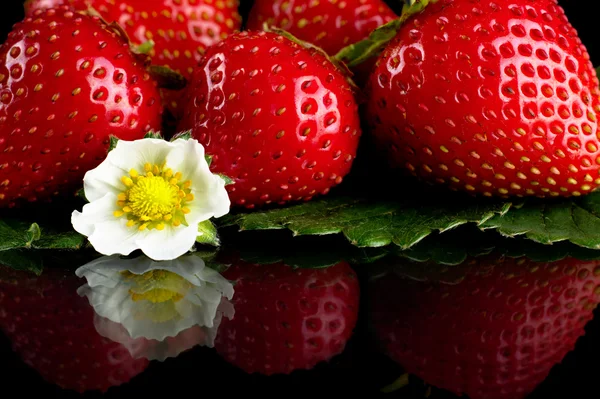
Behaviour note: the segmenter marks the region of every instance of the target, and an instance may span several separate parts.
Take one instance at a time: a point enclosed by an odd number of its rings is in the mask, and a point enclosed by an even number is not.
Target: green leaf
[[[161,132],[157,132],[151,131],[147,133],[146,133],[144,137],[146,140],[146,138],[153,139],[157,139],[164,140],[164,138]]]
[[[503,215],[498,215],[483,223],[481,227],[485,229],[495,229],[505,236],[513,237],[522,235],[531,240],[544,244],[550,244],[563,241],[567,241],[586,248],[595,249],[600,249],[600,192],[580,197],[574,197],[569,199],[549,200],[530,200],[521,207]]]
[[[350,67],[357,66],[368,59],[378,55],[397,34],[401,28],[409,18],[416,14],[421,12],[431,3],[437,2],[439,0],[412,0],[404,4],[402,14],[399,18],[381,26],[373,31],[367,39],[352,44],[340,50],[333,58],[339,62],[344,63]]]
[[[110,152],[115,149],[117,145],[119,140],[116,136],[110,135],[109,140],[110,140],[108,152]]]
[[[243,230],[289,229],[295,235],[317,235],[342,234],[354,245],[360,247],[383,247],[393,243],[404,251],[413,246],[433,232],[443,232],[467,223],[475,223],[480,225],[496,215],[506,214],[512,204],[507,202],[495,202],[466,198],[457,202],[442,201],[438,202],[410,201],[376,201],[346,197],[327,197],[319,200],[286,208],[226,216],[220,220],[223,226],[237,225]]]
[[[196,240],[197,243],[202,244],[209,245],[217,247],[220,246],[220,241],[218,236],[217,229],[214,224],[210,220],[206,220],[206,221],[199,223],[198,230],[199,233]]]
[[[205,159],[209,167],[210,167],[211,163],[212,165],[213,157],[210,155],[205,155]]]
[[[7,218],[0,218],[0,252],[5,251],[28,249],[78,249],[83,247],[86,242],[86,238],[73,230],[70,226],[58,228],[43,224],[33,223]]]
[[[38,252],[34,251],[14,250],[8,251],[0,251],[0,266],[10,267],[16,270],[28,271],[40,275],[43,269],[43,258]]]

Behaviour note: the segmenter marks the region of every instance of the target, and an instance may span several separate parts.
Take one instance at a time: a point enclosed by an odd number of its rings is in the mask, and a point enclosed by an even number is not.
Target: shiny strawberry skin
[[[81,184],[85,172],[95,167],[106,157],[110,134],[125,140],[141,139],[149,130],[161,130],[161,108],[158,90],[145,69],[145,65],[131,53],[127,44],[96,19],[74,13],[65,7],[37,12],[16,26],[0,49],[0,207],[12,207],[22,200],[31,202],[47,200],[56,195],[71,195]]]
[[[194,68],[208,47],[216,43],[241,28],[241,17],[238,12],[239,0],[229,0],[218,2],[203,0],[161,0],[157,1],[137,0],[116,1],[112,0],[45,0],[36,7],[48,7],[49,3],[66,4],[80,10],[86,10],[90,4],[109,22],[116,21],[127,33],[134,44],[141,44],[153,39],[155,45],[149,54],[154,64],[168,67],[190,78]],[[175,115],[179,115],[180,102],[182,93],[164,90],[163,95],[168,107]],[[36,5],[31,3],[29,10],[35,9]]]
[[[593,311],[600,301],[600,262],[569,259],[550,263],[488,257],[470,261],[457,267],[445,268],[438,278],[426,271],[423,264],[397,264],[398,271],[412,278],[391,274],[378,279],[371,288],[371,314],[375,330],[387,354],[404,367],[406,371],[419,377],[429,384],[477,399],[519,399],[524,397],[545,379],[552,367],[560,362],[573,349],[578,338],[584,335],[584,326],[593,318]]]
[[[38,372],[45,380],[62,388],[82,392],[95,390],[105,392],[110,388],[126,383],[146,369],[149,363],[146,359],[133,359],[126,348],[99,335],[94,326],[94,311],[85,298],[77,295],[77,290],[83,283],[71,272],[59,269],[47,269],[40,278],[28,273],[9,270],[0,266],[0,330],[5,333],[11,342],[14,351],[19,354],[24,362]]]
[[[396,18],[395,13],[381,0],[355,0],[339,1],[325,0],[316,3],[312,0],[256,0],[252,9],[247,24],[247,29],[261,30],[265,22],[270,26],[275,26],[289,32],[300,39],[314,44],[320,47],[329,54],[334,55],[344,47],[364,39],[376,28]]]
[[[589,193],[600,185],[600,143],[598,137],[599,83],[586,50],[556,0],[512,0],[507,2],[464,0],[441,0],[407,22],[379,59],[369,82],[367,119],[375,139],[392,164],[428,181],[447,185],[453,189],[489,196],[575,196]]]
[[[223,275],[235,283],[236,293],[232,301],[236,312],[232,320],[223,320],[216,338],[215,347],[220,355],[229,362],[249,373],[258,373],[268,375],[290,373],[295,370],[312,368],[320,362],[327,361],[342,352],[353,331],[358,317],[359,287],[357,276],[348,264],[340,263],[326,269],[294,269],[282,263],[270,265],[255,265],[237,260]]]
[[[312,199],[315,195],[328,193],[330,188],[340,183],[350,169],[356,154],[361,131],[354,92],[342,73],[320,53],[313,49],[305,49],[285,38],[271,33],[245,32],[231,36],[209,49],[196,71],[188,90],[185,113],[179,130],[192,129],[193,137],[199,140],[213,157],[212,170],[229,176],[236,182],[228,188],[233,205],[251,208],[260,205]]]

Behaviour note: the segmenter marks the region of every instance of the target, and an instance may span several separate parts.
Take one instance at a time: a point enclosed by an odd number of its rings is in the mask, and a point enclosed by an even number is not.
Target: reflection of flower
[[[125,345],[135,357],[147,357],[151,359],[164,359],[196,345],[212,346],[222,317],[233,318],[233,307],[229,301],[234,295],[233,285],[214,270],[206,266],[201,258],[195,255],[188,255],[172,261],[157,262],[145,257],[125,259],[115,256],[100,258],[78,269],[75,273],[80,277],[85,277],[88,282],[77,291],[82,296],[86,296],[98,315],[94,323],[100,334]]]
[[[193,246],[198,234],[198,224],[214,217],[221,217],[229,212],[230,203],[223,178],[210,172],[202,145],[195,140],[178,139],[173,142],[149,138],[132,142],[120,141],[99,166],[86,174],[84,180],[85,196],[91,202],[83,207],[83,212],[73,211],[72,222],[75,230],[86,236],[97,251],[105,255],[119,254],[128,255],[139,248],[148,256],[156,260],[174,259],[186,253]]]

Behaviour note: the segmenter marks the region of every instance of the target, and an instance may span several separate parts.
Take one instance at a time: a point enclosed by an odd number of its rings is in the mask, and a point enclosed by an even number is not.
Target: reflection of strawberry
[[[13,348],[21,357],[24,362],[41,374],[44,379],[63,388],[82,392],[90,390],[106,391],[109,387],[121,385],[140,373],[148,366],[148,360],[133,360],[125,347],[100,336],[94,326],[94,311],[85,298],[77,296],[77,287],[83,283],[71,273],[54,269],[47,269],[41,277],[0,268],[0,328],[12,342]]]
[[[0,46],[0,171],[0,207],[13,206],[20,201],[39,201],[49,199],[56,195],[70,194],[80,186],[85,172],[95,167],[106,157],[110,134],[124,140],[141,139],[148,130],[159,130],[161,126],[161,107],[158,89],[146,71],[144,62],[130,52],[129,44],[95,18],[77,14],[65,7],[35,12],[33,16],[16,25],[5,43]]]
[[[473,399],[521,399],[544,380],[553,365],[559,363],[574,346],[577,339],[584,334],[584,326],[592,317],[593,310],[600,301],[600,262],[588,262],[567,260],[551,263],[538,263],[522,260],[487,258],[468,262],[453,270],[446,270],[442,277],[453,274],[457,277],[451,283],[436,281],[420,282],[390,274],[377,280],[372,287],[372,318],[379,337],[389,356],[401,364],[408,372],[416,375],[433,385],[460,394],[467,394]],[[408,271],[411,265],[398,265],[398,271]],[[417,273],[424,277],[423,265],[419,264]]]
[[[249,373],[257,372],[268,375],[291,372],[298,369],[310,369],[320,362],[328,360],[342,351],[351,335],[357,320],[359,289],[356,273],[344,262],[327,269],[297,270],[280,263],[271,265],[254,265],[239,261],[224,273],[225,277],[235,282],[236,293],[232,302],[236,312],[233,320],[224,319],[217,335],[215,346],[218,352],[228,361]]]
[[[128,34],[134,44],[141,44],[151,39],[156,44],[150,54],[154,64],[166,66],[190,78],[193,68],[200,59],[207,48],[221,40],[241,27],[241,18],[238,12],[238,0],[217,1],[201,0],[128,0],[115,2],[114,0],[33,0],[26,4],[26,11],[30,12],[38,8],[45,8],[62,4],[67,4],[76,9],[86,10],[91,4],[107,22],[116,21]],[[165,99],[170,109],[175,112],[178,107],[179,98],[181,93],[165,92]]]

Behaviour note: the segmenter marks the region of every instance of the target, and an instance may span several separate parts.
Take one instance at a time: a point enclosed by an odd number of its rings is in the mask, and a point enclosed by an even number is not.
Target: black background
[[[356,334],[348,346],[346,352],[326,365],[321,365],[311,372],[296,372],[291,377],[283,376],[274,377],[248,376],[225,363],[211,349],[199,348],[163,363],[153,363],[148,370],[123,387],[109,390],[108,397],[172,397],[191,394],[193,398],[208,395],[241,395],[258,394],[262,396],[337,395],[359,395],[373,393],[399,376],[403,371],[382,355],[378,354],[369,333],[367,324],[362,317]],[[587,327],[587,335],[578,341],[577,348],[566,357],[562,364],[555,367],[550,376],[533,394],[530,398],[600,397],[596,381],[600,370],[600,320],[597,316]],[[9,342],[0,335],[0,397],[12,397],[13,390],[24,396],[28,394],[52,397],[75,398],[77,394],[63,391],[42,381],[36,373],[21,363],[17,356],[11,352]],[[598,37],[598,16],[589,9],[591,1],[559,0],[587,48],[595,65],[600,65],[600,41]],[[22,0],[4,0],[0,12],[0,41],[4,41],[13,24],[23,18]],[[398,397],[415,398],[422,397],[423,387],[418,383],[393,395]],[[449,394],[435,390],[432,398],[454,398]],[[85,395],[91,398],[102,396],[96,393]],[[244,8],[248,8],[251,2],[243,0]]]

